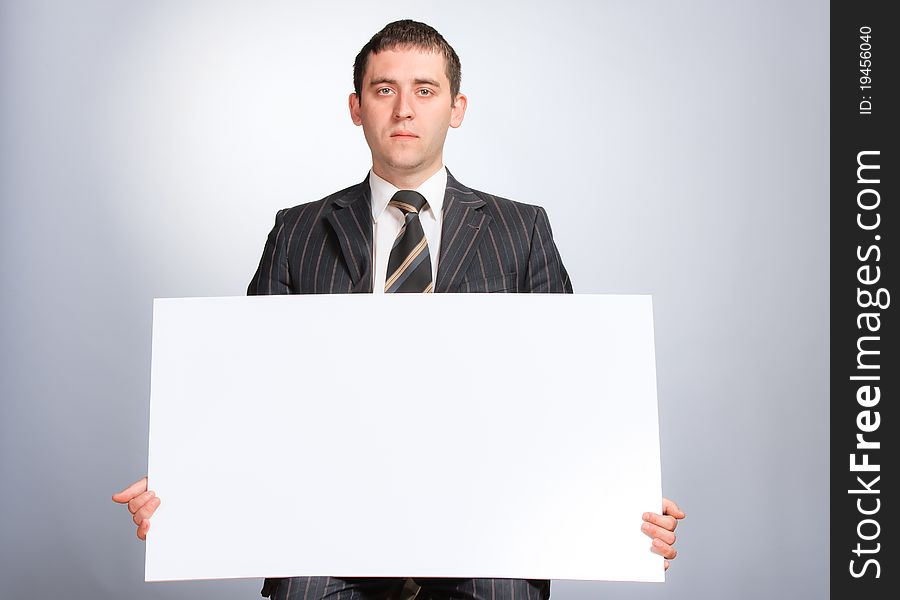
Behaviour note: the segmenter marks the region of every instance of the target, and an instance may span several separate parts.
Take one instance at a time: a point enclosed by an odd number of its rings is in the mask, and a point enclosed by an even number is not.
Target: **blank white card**
[[[642,512],[662,509],[652,305],[649,295],[329,295],[160,299],[154,301],[150,407],[149,482],[162,500],[146,542],[146,581],[315,575],[466,577],[663,581],[663,560],[650,551],[650,539],[640,531]]]

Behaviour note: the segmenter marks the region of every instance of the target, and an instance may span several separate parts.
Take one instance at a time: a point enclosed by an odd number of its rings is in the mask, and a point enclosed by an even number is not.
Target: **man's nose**
[[[405,119],[412,118],[415,114],[411,103],[409,94],[401,91],[397,94],[394,113],[395,113],[395,118],[400,119]]]

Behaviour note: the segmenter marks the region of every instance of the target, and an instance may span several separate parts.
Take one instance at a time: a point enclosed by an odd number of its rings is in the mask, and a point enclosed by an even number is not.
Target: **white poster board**
[[[643,511],[661,511],[661,484],[652,307],[649,295],[334,295],[158,299],[154,302],[148,482],[162,500],[147,539],[145,576],[147,581],[303,575],[471,577],[663,581],[663,562],[640,529]]]

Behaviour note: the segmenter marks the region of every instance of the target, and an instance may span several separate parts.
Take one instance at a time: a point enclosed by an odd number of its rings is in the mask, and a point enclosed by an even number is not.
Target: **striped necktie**
[[[426,199],[416,191],[408,190],[399,190],[388,204],[401,210],[405,218],[405,222],[396,238],[389,256],[386,281],[384,289],[385,293],[429,293],[433,292],[432,267],[427,243],[418,213],[426,204]]]

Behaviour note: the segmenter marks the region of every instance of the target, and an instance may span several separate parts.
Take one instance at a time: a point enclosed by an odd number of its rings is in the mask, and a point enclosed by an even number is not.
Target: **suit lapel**
[[[456,181],[448,171],[447,188],[445,192],[441,244],[435,289],[436,293],[447,293],[456,290],[463,278],[469,264],[473,258],[492,218],[481,209],[486,203],[470,189]]]
[[[350,274],[352,285],[351,293],[372,293],[372,262],[373,232],[369,183],[368,178],[360,184],[349,188],[346,193],[333,201],[333,208],[326,217],[338,241],[344,261]]]

